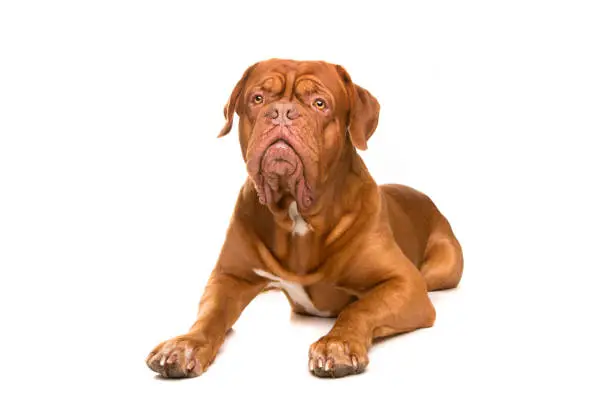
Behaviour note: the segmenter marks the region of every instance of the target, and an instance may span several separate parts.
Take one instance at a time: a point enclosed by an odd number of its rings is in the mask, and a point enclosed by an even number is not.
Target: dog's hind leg
[[[423,261],[420,270],[426,281],[427,285],[428,291],[433,291],[453,288],[458,285],[463,273],[463,256],[461,247],[452,230],[447,220],[442,215],[434,227],[431,234],[428,239]]]

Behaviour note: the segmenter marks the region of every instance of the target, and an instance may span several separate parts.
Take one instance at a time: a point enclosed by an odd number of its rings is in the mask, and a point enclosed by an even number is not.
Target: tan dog
[[[434,325],[435,313],[427,291],[457,287],[462,274],[463,260],[461,248],[448,223],[428,197],[408,187],[397,185],[377,186],[354,148],[365,149],[378,123],[379,103],[369,92],[354,84],[343,67],[323,62],[270,60],[250,66],[236,85],[225,108],[226,123],[219,136],[225,136],[232,127],[234,113],[238,113],[240,143],[249,176],[240,193],[224,245],[200,303],[198,318],[188,333],[160,344],[148,356],[147,365],[165,377],[191,377],[200,375],[213,360],[227,333],[249,302],[267,287],[281,288],[287,296],[295,312],[323,316],[338,316],[332,330],[309,348],[309,370],[318,376],[337,377],[363,372],[368,363],[368,350],[374,339]]]

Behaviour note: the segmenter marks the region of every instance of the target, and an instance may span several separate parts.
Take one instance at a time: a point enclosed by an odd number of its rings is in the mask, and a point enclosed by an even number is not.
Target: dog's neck
[[[352,146],[344,149],[342,155],[328,171],[328,178],[316,186],[314,193],[316,199],[312,206],[304,211],[298,209],[295,198],[288,196],[284,197],[280,202],[265,206],[272,215],[275,222],[280,228],[302,235],[299,230],[295,231],[294,224],[304,221],[311,225],[311,230],[321,234],[329,233],[347,213],[358,213],[364,197],[377,189],[376,185],[361,158]],[[291,223],[292,227],[288,228]]]
[[[330,176],[316,189],[315,201],[305,214],[300,213],[292,197],[287,197],[279,204],[272,206],[257,205],[260,216],[268,221],[261,224],[262,241],[287,270],[300,275],[308,273],[320,266],[321,259],[325,259],[327,253],[351,241],[353,227],[373,220],[380,206],[377,186],[357,152],[351,147],[344,150],[343,155],[329,171]]]
[[[343,155],[329,171],[328,178],[316,192],[317,200],[312,210],[306,213],[305,218],[313,225],[314,229],[322,234],[329,234],[348,216],[359,213],[362,206],[372,192],[378,189],[361,158],[352,146],[344,150]]]

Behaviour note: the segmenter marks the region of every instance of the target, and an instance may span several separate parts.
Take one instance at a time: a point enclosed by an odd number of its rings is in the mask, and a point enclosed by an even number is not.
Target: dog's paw
[[[149,368],[164,377],[171,378],[180,378],[195,377],[201,375],[208,367],[214,358],[214,351],[210,344],[205,338],[189,335],[185,335],[160,343],[147,357],[146,362]]]
[[[365,344],[356,340],[339,336],[324,336],[315,343],[311,345],[309,353],[309,369],[315,376],[322,377],[330,377],[335,378],[349,375],[362,373],[365,369],[368,363],[367,348]]]

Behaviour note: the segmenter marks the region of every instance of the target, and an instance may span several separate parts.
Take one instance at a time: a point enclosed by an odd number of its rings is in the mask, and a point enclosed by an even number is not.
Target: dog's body
[[[241,190],[223,248],[200,303],[198,318],[189,333],[159,344],[146,360],[150,368],[167,377],[186,377],[200,375],[213,360],[227,333],[249,302],[265,288],[274,287],[284,290],[295,312],[323,316],[338,316],[333,330],[310,347],[309,368],[315,375],[336,377],[362,372],[368,363],[367,351],[373,339],[431,326],[435,319],[435,312],[426,291],[452,288],[458,284],[462,274],[463,260],[461,248],[448,223],[428,197],[408,187],[397,185],[377,186],[354,147],[364,149],[378,122],[378,102],[365,90],[355,85],[342,67],[320,62],[271,60],[256,64],[248,69],[233,91],[225,111],[227,122],[220,136],[231,130],[234,111],[240,115],[240,140],[249,178]]]

